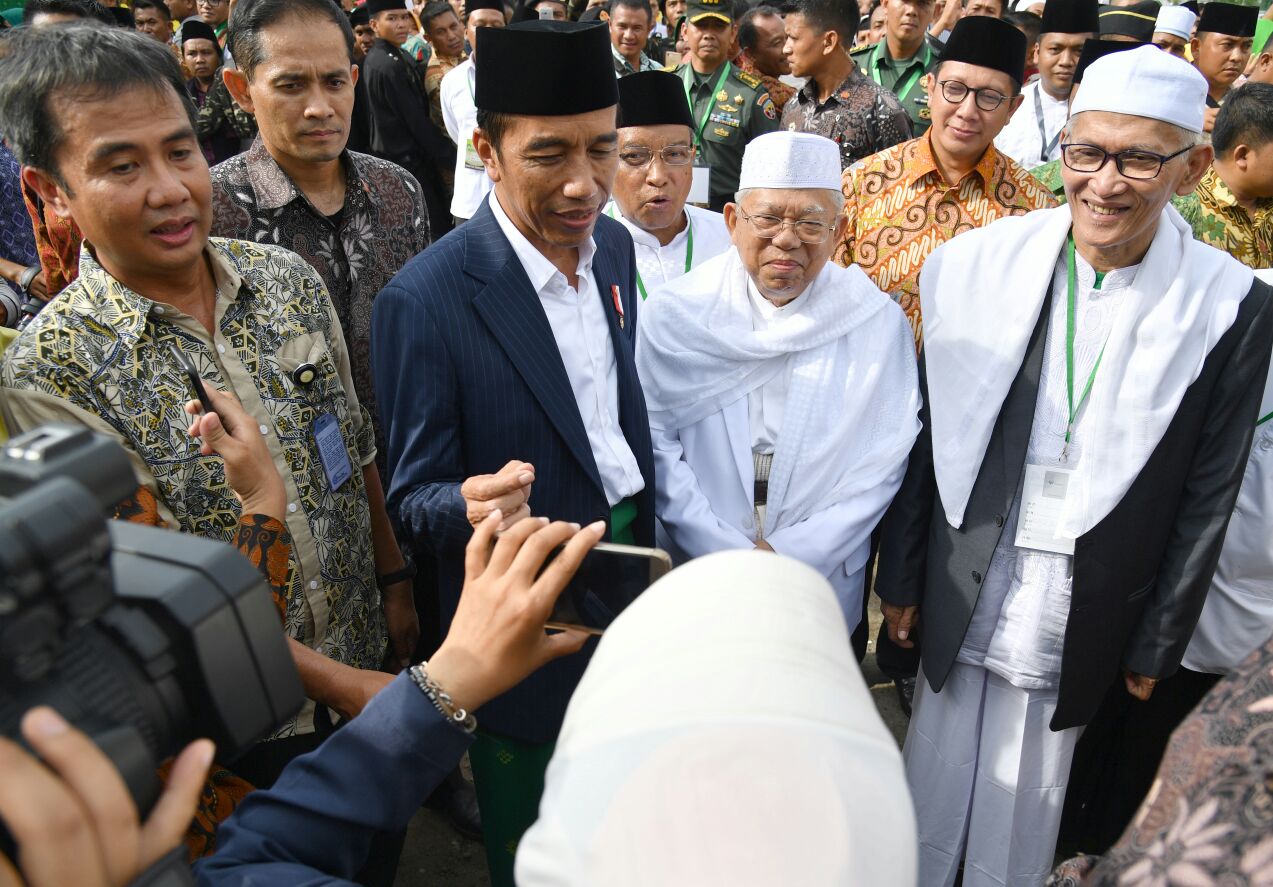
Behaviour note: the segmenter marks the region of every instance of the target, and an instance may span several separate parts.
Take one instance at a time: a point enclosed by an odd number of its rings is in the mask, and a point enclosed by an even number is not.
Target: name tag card
[[[331,414],[323,414],[316,420],[314,428],[315,439],[320,458],[332,491],[338,490],[352,476],[352,469],[344,439],[337,421]]]
[[[472,139],[467,139],[465,149],[465,160],[464,164],[466,169],[477,171],[484,171],[484,166],[476,150]]]
[[[1032,549],[1073,556],[1075,540],[1058,537],[1057,531],[1067,498],[1071,493],[1074,471],[1069,469],[1027,464],[1016,536],[1014,542],[1017,547]]]
[[[687,202],[704,207],[710,203],[710,180],[711,168],[707,166],[693,166],[692,171],[692,181]]]

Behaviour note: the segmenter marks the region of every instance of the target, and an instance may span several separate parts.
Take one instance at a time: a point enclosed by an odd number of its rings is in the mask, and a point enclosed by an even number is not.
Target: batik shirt
[[[370,422],[352,390],[349,361],[340,327],[322,281],[308,264],[284,249],[213,237],[205,250],[217,287],[212,334],[193,318],[126,288],[102,268],[86,243],[79,261],[80,276],[33,320],[4,354],[0,372],[0,405],[13,434],[56,420],[86,426],[121,443],[128,452],[141,485],[156,496],[159,521],[187,532],[232,544],[240,530],[240,507],[226,480],[221,458],[203,455],[187,434],[190,384],[170,353],[174,345],[190,356],[205,384],[233,392],[260,427],[287,490],[286,524],[294,545],[286,595],[285,629],[290,636],[331,659],[357,668],[378,669],[386,646],[386,631],[376,579],[369,509],[361,470],[375,455]],[[334,423],[340,437],[328,459],[348,460],[348,476],[334,489],[318,451],[318,420]],[[312,732],[312,704],[279,730],[280,736]],[[312,364],[315,377],[305,384],[296,370]]]
[[[343,210],[333,217],[324,216],[301,193],[258,138],[247,151],[213,168],[213,235],[282,246],[303,258],[320,275],[335,308],[350,355],[354,390],[378,432],[370,356],[373,299],[403,265],[430,244],[430,230],[419,184],[409,173],[393,163],[346,150],[342,159],[347,180]]]
[[[923,336],[919,294],[919,273],[926,258],[934,249],[959,234],[988,224],[998,219],[1058,205],[1054,197],[1030,173],[989,146],[978,165],[958,183],[946,183],[933,158],[928,134],[861,160],[843,173],[843,187],[847,225],[844,241],[836,248],[835,261],[842,266],[859,265],[881,289],[898,301],[909,319],[918,349]]]
[[[842,169],[863,158],[910,139],[912,131],[909,117],[893,93],[875,84],[855,67],[842,84],[832,92],[825,103],[818,104],[818,85],[812,79],[784,106],[781,122],[782,128],[791,131],[817,134],[833,141],[840,147]]]
[[[1194,192],[1181,200],[1177,207],[1186,221],[1190,224],[1197,240],[1228,253],[1252,269],[1273,268],[1273,197],[1259,200],[1253,213],[1240,204],[1212,167],[1206,173]]]
[[[779,78],[762,73],[756,66],[754,60],[744,52],[736,60],[735,65],[738,69],[752,75],[760,80],[779,112],[796,93],[795,88],[782,82]]]

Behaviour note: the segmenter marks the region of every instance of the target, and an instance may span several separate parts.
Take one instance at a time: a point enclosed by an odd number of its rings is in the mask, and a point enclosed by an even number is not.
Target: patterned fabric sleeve
[[[836,264],[846,268],[855,262],[857,223],[857,196],[860,183],[858,177],[861,164],[857,163],[844,170],[842,177],[842,188],[845,199],[843,215],[847,222],[843,239],[834,251],[834,260]]]
[[[240,108],[231,96],[223,81],[218,76],[209,90],[206,100],[198,112],[196,130],[201,139],[210,137],[220,129],[223,123],[228,122],[235,135],[241,138],[251,138],[257,133],[255,119]]]

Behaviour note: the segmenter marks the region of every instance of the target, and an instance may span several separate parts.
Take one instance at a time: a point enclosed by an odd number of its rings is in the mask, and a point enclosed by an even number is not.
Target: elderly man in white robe
[[[656,512],[664,544],[679,561],[722,550],[753,547],[779,552],[810,565],[832,583],[850,633],[860,620],[863,578],[872,532],[902,480],[909,450],[919,430],[917,380],[912,341],[903,312],[854,265],[846,270],[827,262],[843,228],[840,161],[836,144],[815,134],[780,132],[762,136],[746,146],[736,203],[726,204],[724,215],[734,243],[728,252],[653,293],[643,309],[636,358],[650,416],[656,460]]]
[[[927,335],[920,374],[925,396],[922,432],[912,452],[905,481],[883,524],[877,582],[891,636],[904,644],[917,623],[922,633],[921,679],[904,752],[911,790],[918,804],[921,885],[953,885],[961,867],[966,887],[1041,885],[1050,872],[1075,741],[1115,683],[1140,700],[1177,669],[1208,592],[1248,455],[1273,343],[1273,291],[1233,258],[1198,242],[1167,200],[1193,190],[1212,158],[1202,135],[1206,82],[1189,64],[1152,46],[1099,58],[1086,72],[1061,144],[1067,206],[1003,220],[953,239],[930,256],[919,280]]]
[[[618,168],[606,214],[622,223],[633,237],[637,269],[637,287],[644,300],[650,292],[731,248],[730,236],[721,214],[687,204],[695,171],[693,121],[685,98],[683,81],[667,71],[645,71],[619,78]]]

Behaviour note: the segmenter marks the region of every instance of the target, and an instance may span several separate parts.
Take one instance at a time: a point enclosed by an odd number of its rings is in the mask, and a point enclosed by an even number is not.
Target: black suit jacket
[[[1076,542],[1071,602],[1062,657],[1058,706],[1050,726],[1056,730],[1088,723],[1120,668],[1158,679],[1175,672],[1194,628],[1212,578],[1248,456],[1273,344],[1273,289],[1257,280],[1241,305],[1236,320],[1211,351],[1158,446],[1117,507]],[[901,606],[919,605],[924,672],[934,690],[941,690],[962,644],[987,570],[1013,500],[1018,495],[1037,394],[1050,309],[1045,303],[1020,369],[1002,406],[959,530],[948,525],[934,476],[925,364],[921,355],[922,429],[914,447],[903,484],[883,522],[876,591],[884,601]]]
[[[610,517],[610,510],[559,349],[539,297],[485,201],[473,218],[409,262],[376,298],[373,311],[372,352],[377,400],[387,446],[390,477],[388,507],[417,544],[428,544],[438,556],[443,625],[448,627],[462,587],[464,546],[472,535],[459,485],[470,476],[498,472],[510,459],[529,461],[537,471],[530,502],[533,514],[585,524]],[[593,264],[615,351],[621,427],[646,482],[637,499],[639,514],[633,529],[639,545],[654,545],[654,464],[646,409],[633,358],[638,307],[632,239],[622,224],[602,216],[593,234],[597,249]],[[591,646],[583,653],[552,663],[482,709],[482,723],[515,738],[539,743],[555,738],[568,700],[589,658]],[[618,285],[626,315],[623,328],[611,299],[611,286]]]

